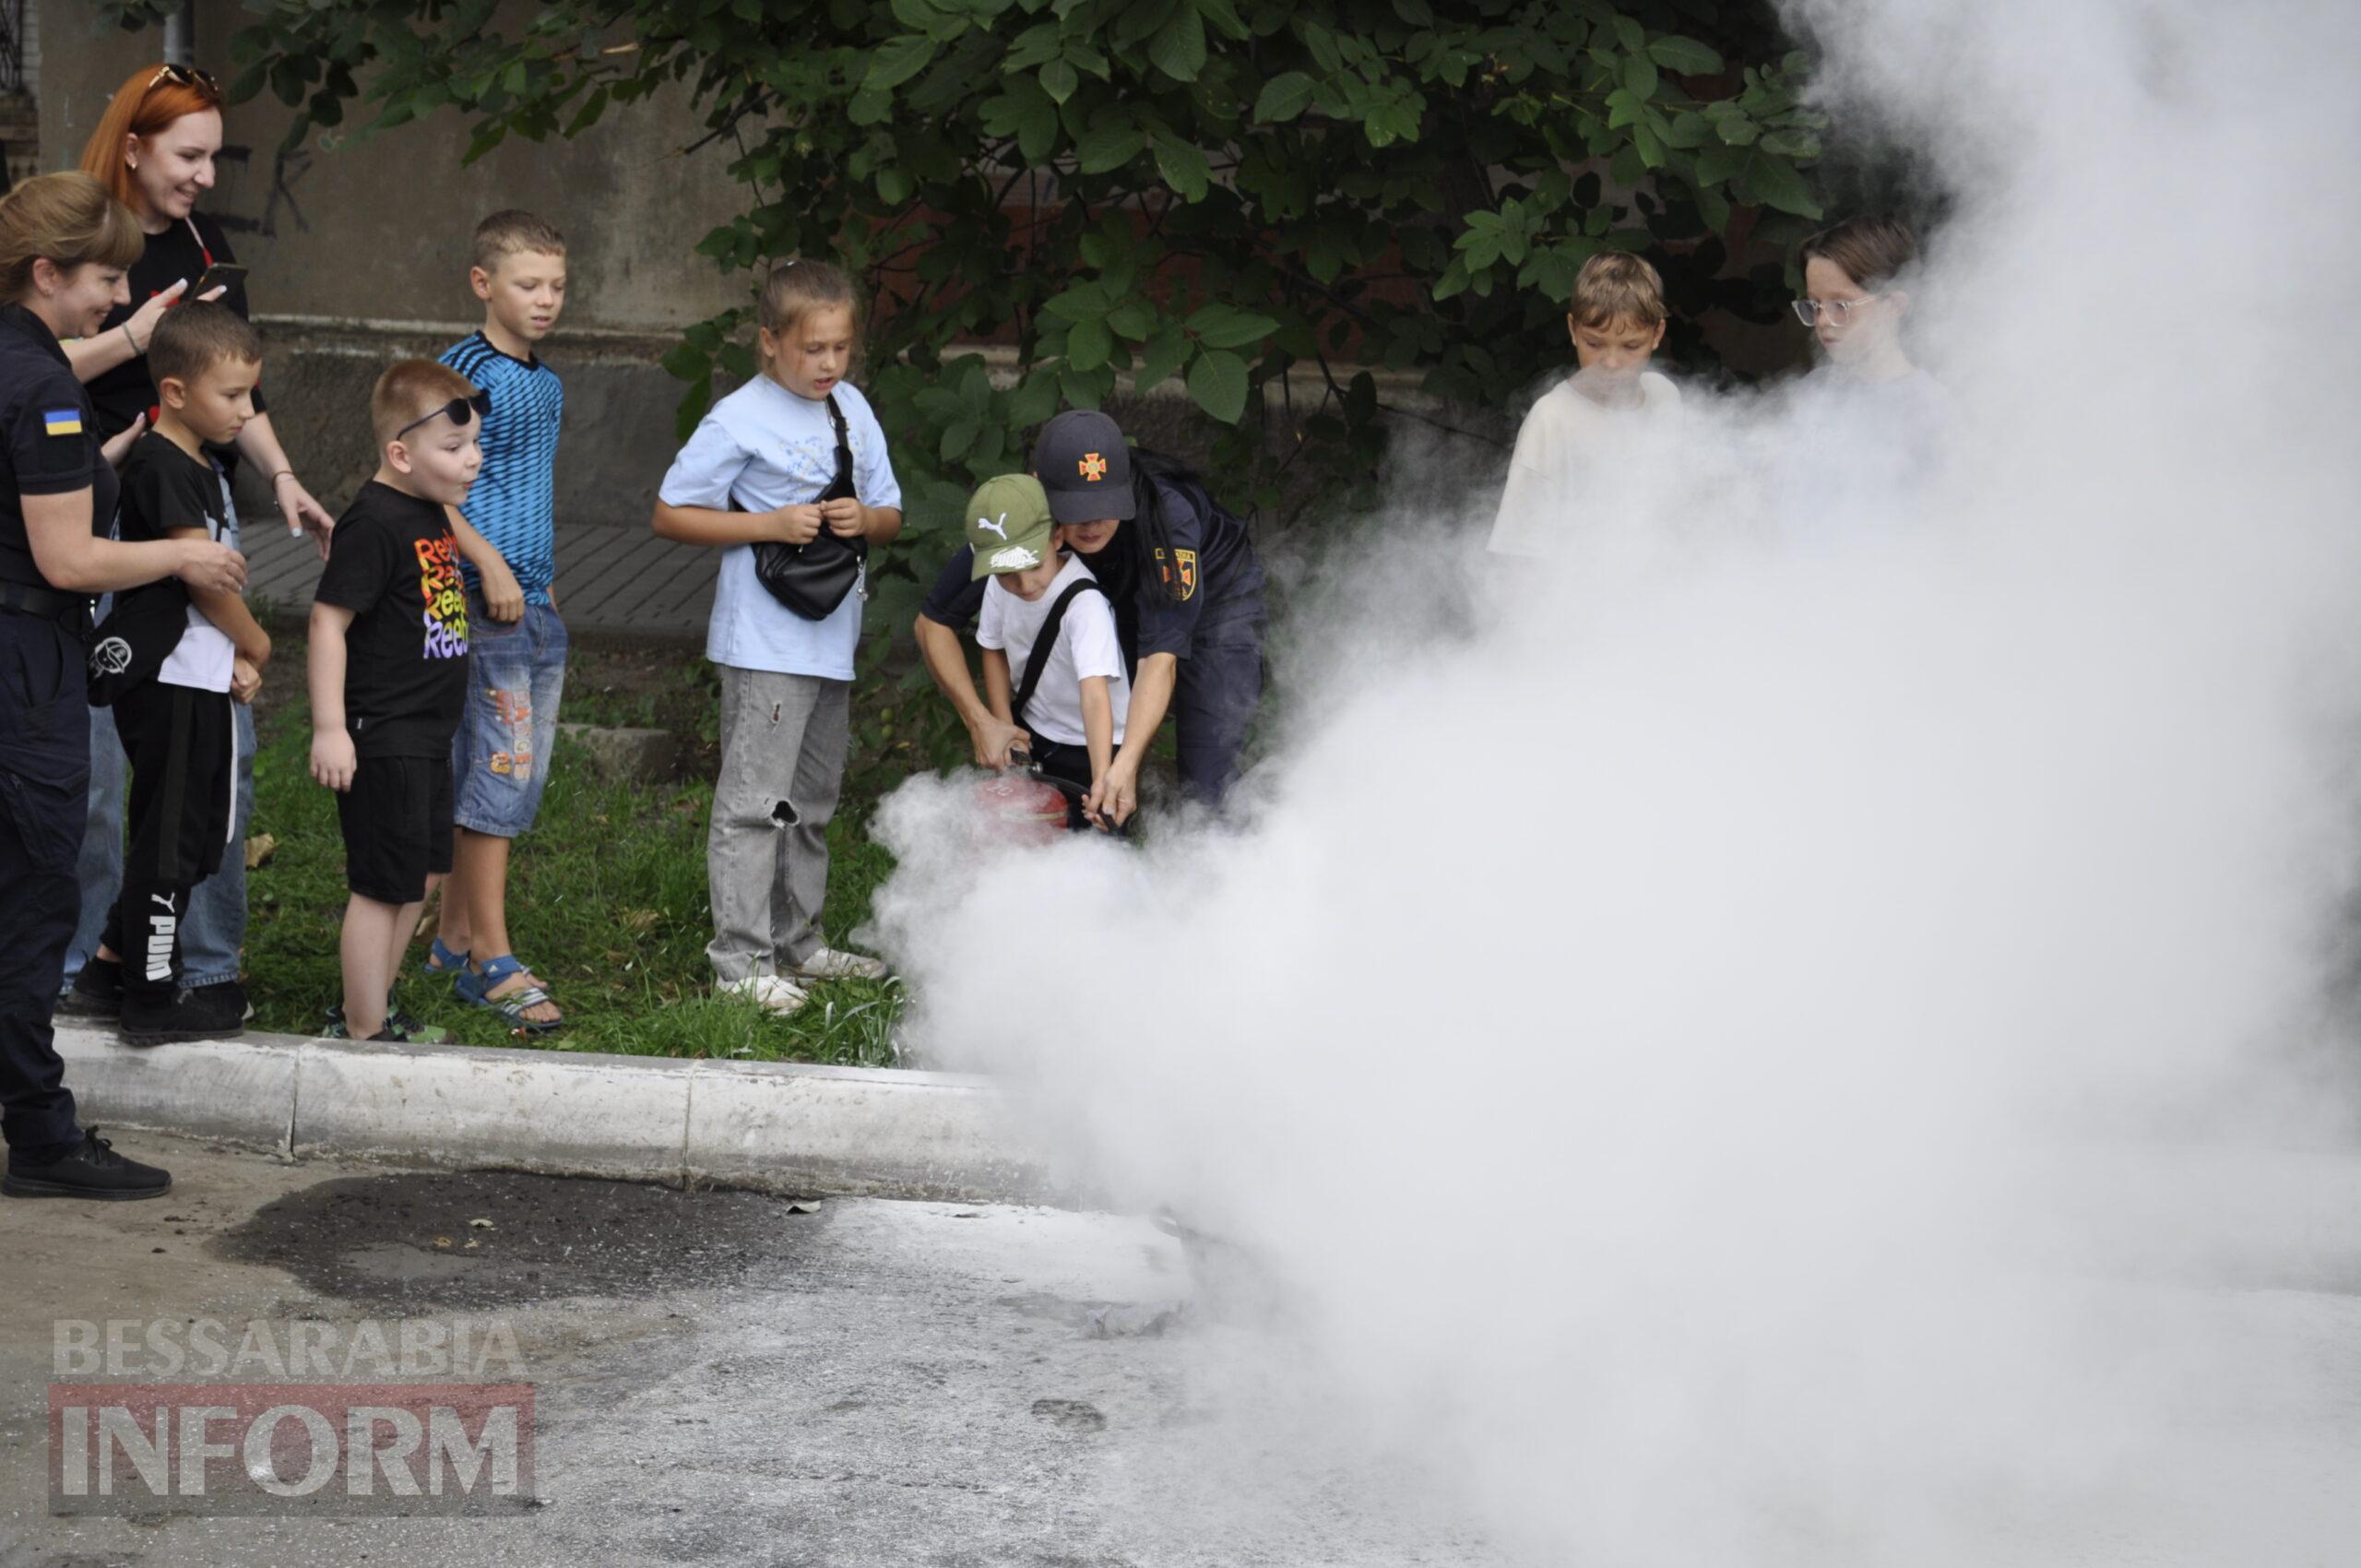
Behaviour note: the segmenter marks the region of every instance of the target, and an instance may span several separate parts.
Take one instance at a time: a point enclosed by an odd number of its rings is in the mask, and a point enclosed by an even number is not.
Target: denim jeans
[[[569,643],[566,629],[553,607],[528,604],[520,620],[504,624],[492,619],[480,594],[469,596],[469,664],[467,707],[453,742],[452,763],[456,824],[470,831],[514,840],[532,826],[547,779],[562,697]]]

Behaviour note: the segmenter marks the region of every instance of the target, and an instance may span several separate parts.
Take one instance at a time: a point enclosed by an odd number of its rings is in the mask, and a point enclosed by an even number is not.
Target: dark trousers
[[[1239,760],[1261,699],[1264,676],[1264,613],[1259,596],[1216,624],[1198,626],[1189,656],[1180,659],[1170,710],[1175,724],[1179,774],[1184,798],[1216,808],[1240,773]]]
[[[153,681],[126,692],[114,705],[116,725],[131,771],[126,811],[129,837],[119,897],[101,941],[122,957],[125,994],[168,1000],[183,978],[182,933],[194,887],[219,869],[231,818],[234,730],[230,696]]]
[[[77,1147],[81,1136],[51,1028],[65,956],[79,912],[76,862],[86,809],[89,761],[84,645],[76,630],[45,619],[0,609],[0,1126],[15,1165],[44,1164]]]

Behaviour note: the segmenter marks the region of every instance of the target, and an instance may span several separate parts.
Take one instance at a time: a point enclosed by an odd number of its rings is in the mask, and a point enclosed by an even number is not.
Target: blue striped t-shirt
[[[563,390],[559,376],[537,358],[522,362],[495,349],[480,330],[445,351],[440,360],[492,396],[492,407],[479,435],[483,457],[480,473],[461,513],[499,552],[516,576],[528,603],[546,606],[554,572],[553,469],[562,420]],[[480,591],[479,575],[470,564],[465,567],[468,588]]]

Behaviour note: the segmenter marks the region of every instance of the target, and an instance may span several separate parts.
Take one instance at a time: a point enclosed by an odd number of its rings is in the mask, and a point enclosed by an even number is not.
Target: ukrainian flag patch
[[[45,432],[50,436],[77,435],[83,434],[82,413],[77,408],[44,411]]]

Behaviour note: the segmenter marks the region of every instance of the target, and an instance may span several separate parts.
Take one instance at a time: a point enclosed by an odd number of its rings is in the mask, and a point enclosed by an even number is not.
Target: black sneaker
[[[121,1016],[125,996],[120,962],[90,957],[59,1002],[57,1013],[73,1017],[112,1020]]]
[[[40,1166],[20,1166],[12,1161],[5,1178],[0,1178],[0,1192],[13,1197],[62,1197],[115,1201],[138,1200],[164,1195],[172,1185],[168,1171],[117,1155],[93,1126],[86,1129],[82,1146],[63,1158]]]
[[[387,1013],[380,1032],[368,1038],[372,1040],[410,1043],[446,1043],[450,1038],[446,1030],[424,1023],[414,1016],[391,1005],[392,999],[389,993]],[[338,1039],[351,1039],[342,1005],[339,1002],[326,1008],[326,1026],[321,1038]]]
[[[256,1014],[248,992],[241,981],[233,979],[189,988],[193,991],[203,993],[209,1003],[225,1011],[234,1005],[242,1022],[250,1023]]]
[[[181,1040],[234,1038],[243,1032],[244,1004],[242,988],[217,985],[195,990],[178,990],[161,1001],[126,993],[120,1019],[121,1033],[130,1041],[139,1045]]]
[[[390,1019],[376,1033],[365,1039],[370,1042],[409,1043],[433,1043],[418,1041]],[[323,1030],[321,1038],[340,1040],[352,1039],[339,1008],[335,1010],[337,1014]]]

